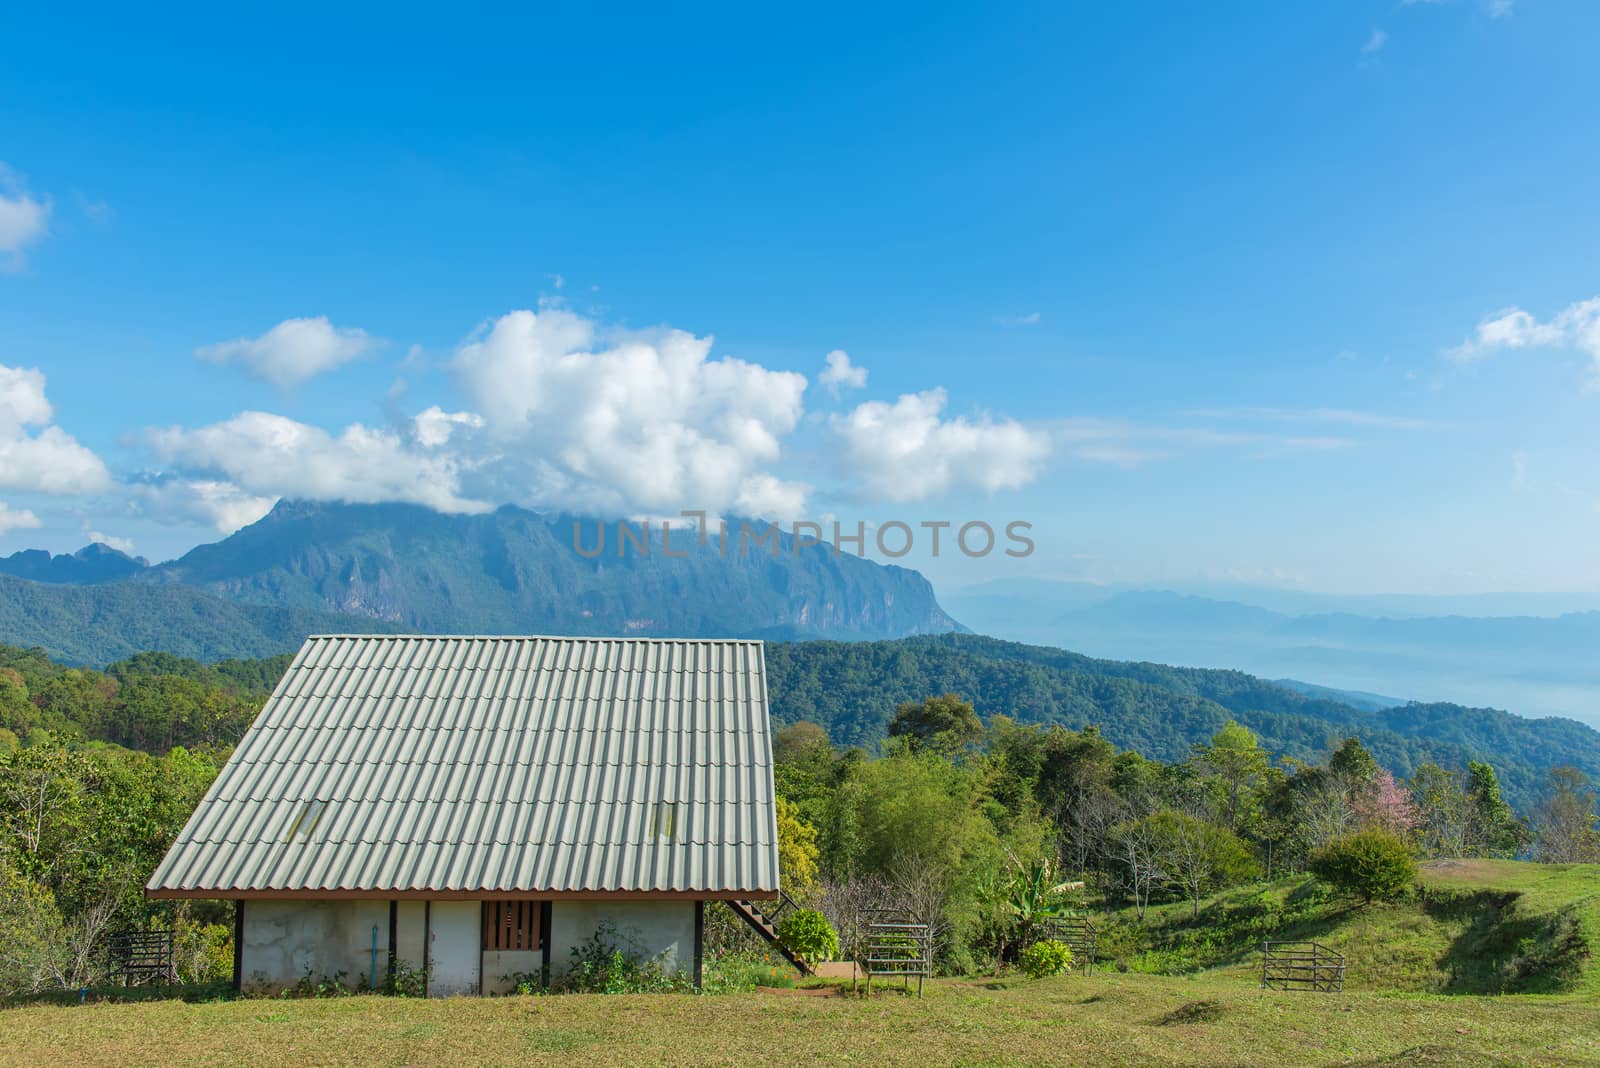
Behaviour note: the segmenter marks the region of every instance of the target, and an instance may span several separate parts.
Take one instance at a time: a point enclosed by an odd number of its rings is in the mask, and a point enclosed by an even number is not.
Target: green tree
[[[1549,781],[1549,791],[1536,816],[1537,855],[1540,860],[1555,863],[1600,863],[1600,830],[1597,826],[1597,799],[1588,777],[1576,768],[1564,765],[1551,771]]]
[[[1417,865],[1405,843],[1397,836],[1386,831],[1369,829],[1335,840],[1312,857],[1311,870],[1319,878],[1343,892],[1359,895],[1368,903],[1376,899],[1388,899],[1400,896],[1414,883],[1417,875]]]
[[[1256,866],[1248,846],[1228,829],[1175,810],[1165,810],[1146,817],[1143,822],[1153,844],[1156,861],[1166,884],[1186,895],[1191,902],[1194,916],[1198,916],[1200,904],[1206,894],[1241,882],[1256,875]]]
[[[967,751],[983,737],[984,728],[972,704],[952,692],[941,696],[928,698],[920,702],[910,702],[899,705],[888,729],[890,738],[903,738],[913,751],[927,750],[953,757]]]
[[[1253,822],[1259,811],[1259,793],[1271,760],[1252,731],[1231,719],[1213,735],[1210,743],[1196,747],[1195,759],[1227,827],[1237,834],[1245,824]]]
[[[1527,844],[1527,831],[1502,796],[1499,782],[1494,768],[1486,763],[1471,760],[1468,766],[1468,795],[1471,803],[1473,839],[1478,850],[1490,856],[1513,857]]]
[[[780,874],[781,883],[791,895],[801,898],[808,897],[816,888],[819,854],[816,829],[800,817],[797,808],[780,795],[776,800],[776,817]]]

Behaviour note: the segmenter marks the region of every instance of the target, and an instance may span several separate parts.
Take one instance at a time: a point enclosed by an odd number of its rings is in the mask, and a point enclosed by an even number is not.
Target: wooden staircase
[[[812,969],[788,950],[778,937],[777,924],[783,913],[798,906],[787,894],[780,890],[778,899],[774,901],[761,901],[729,900],[726,904],[763,938],[776,949],[804,976],[815,975]]]

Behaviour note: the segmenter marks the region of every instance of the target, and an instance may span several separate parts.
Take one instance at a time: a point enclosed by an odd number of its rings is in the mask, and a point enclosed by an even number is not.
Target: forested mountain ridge
[[[1323,761],[1344,737],[1358,736],[1384,767],[1405,778],[1426,761],[1458,769],[1477,759],[1495,764],[1508,800],[1524,810],[1540,796],[1551,768],[1568,764],[1600,779],[1600,732],[1564,719],[1529,720],[1496,710],[1416,703],[1372,713],[1333,701],[1315,699],[1242,673],[1098,660],[1069,652],[953,633],[879,642],[767,643],[766,658],[772,717],[779,726],[808,719],[826,728],[835,744],[877,748],[898,705],[951,691],[972,702],[984,720],[1002,714],[1024,724],[1094,725],[1114,745],[1165,761],[1180,762],[1232,718],[1254,730],[1271,753],[1306,761]],[[42,651],[0,648],[0,668],[13,668],[35,711],[17,706],[0,721],[19,735],[36,726],[126,744],[148,739],[155,745],[232,744],[250,717],[236,702],[259,705],[289,662],[286,655],[263,660],[235,659],[211,665],[158,652],[135,655],[108,668],[112,687],[93,682],[102,676],[53,663]],[[135,680],[168,679],[160,701],[119,704],[117,695]],[[201,697],[201,690],[230,693],[228,716],[216,716],[217,697]],[[139,684],[146,696],[156,691],[148,680]]]
[[[1549,768],[1568,764],[1600,778],[1600,732],[1574,721],[1554,718],[1531,720],[1500,711],[1443,704],[1410,704],[1375,712],[1309,696],[1240,672],[1101,660],[1066,651],[956,633],[882,642],[768,644],[767,657],[772,713],[778,723],[815,720],[840,744],[871,744],[883,737],[897,704],[951,691],[972,702],[981,716],[1007,715],[1023,723],[1056,723],[1075,728],[1093,724],[1113,743],[1156,759],[1179,761],[1232,717],[1255,731],[1269,751],[1304,760],[1324,759],[1344,736],[1359,736],[1382,764],[1403,778],[1424,762],[1464,768],[1469,760],[1492,761],[1513,804],[1529,804],[1541,791]]]

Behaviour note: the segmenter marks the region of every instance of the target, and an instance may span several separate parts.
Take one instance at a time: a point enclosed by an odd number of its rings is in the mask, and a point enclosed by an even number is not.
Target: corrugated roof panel
[[[150,892],[298,890],[460,890],[472,892],[693,891],[772,891],[778,884],[775,814],[763,655],[760,642],[514,637],[320,636],[309,639],[149,883]],[[311,801],[327,802],[313,826],[295,830]]]

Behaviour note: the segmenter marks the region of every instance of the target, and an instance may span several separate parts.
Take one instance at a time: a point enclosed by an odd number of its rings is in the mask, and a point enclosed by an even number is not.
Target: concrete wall
[[[297,982],[309,972],[314,979],[332,978],[343,971],[345,984],[365,989],[370,977],[374,925],[377,929],[378,982],[384,981],[389,957],[389,900],[283,901],[246,901],[241,976],[245,991],[275,993]],[[508,992],[510,985],[502,978],[516,973],[538,973],[543,962],[540,951],[482,951],[480,901],[399,901],[396,918],[396,959],[415,969],[430,964],[429,994],[437,996]],[[630,954],[660,960],[668,971],[692,972],[695,953],[695,904],[689,901],[555,901],[551,907],[551,974],[558,977],[570,967],[572,949],[590,940],[604,924],[611,924],[613,942]],[[425,910],[429,942],[424,953]]]
[[[447,996],[479,993],[482,936],[481,927],[481,901],[434,901],[431,905],[431,941],[429,957],[432,969],[429,985],[429,996]]]
[[[314,979],[333,978],[343,971],[345,984],[365,989],[371,972],[373,927],[377,928],[379,983],[386,975],[388,960],[389,902],[385,900],[290,901],[249,900],[244,905],[244,946],[240,980],[246,991],[274,993],[294,984],[309,972]]]
[[[615,928],[611,938],[626,952],[648,958],[660,958],[665,970],[692,973],[695,953],[695,904],[691,901],[557,901],[552,904],[551,931],[551,964],[553,976],[562,975],[571,964],[571,950],[592,938],[602,923],[608,922]]]
[[[397,902],[397,930],[396,934],[397,960],[407,967],[419,970],[425,966],[425,922],[426,902],[407,900]]]
[[[530,974],[537,977],[542,967],[542,953],[538,950],[483,950],[482,955],[482,992],[486,994],[508,994],[513,992],[515,984],[509,981],[507,977],[517,974]]]

